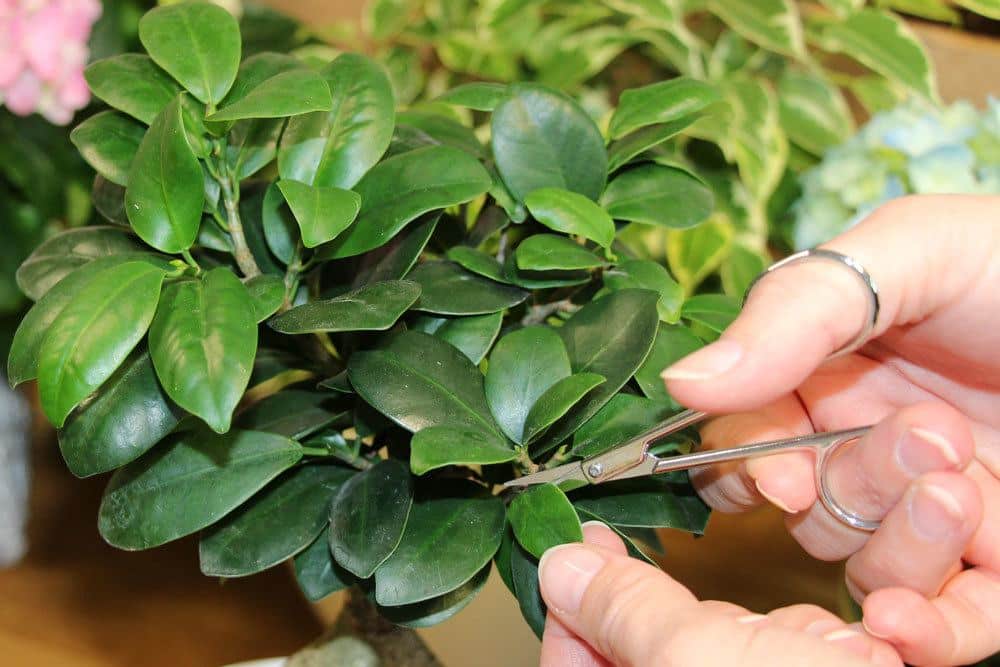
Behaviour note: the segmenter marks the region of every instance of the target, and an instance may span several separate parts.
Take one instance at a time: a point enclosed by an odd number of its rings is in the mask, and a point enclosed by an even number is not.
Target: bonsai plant
[[[625,92],[609,123],[610,143],[578,103],[539,84],[471,84],[452,90],[419,114],[397,111],[390,80],[383,68],[365,56],[345,53],[316,70],[288,55],[267,51],[242,59],[240,28],[232,15],[212,4],[188,1],[153,9],[138,24],[145,52],[98,60],[85,72],[93,94],[110,106],[74,129],[74,142],[101,177],[95,195],[108,223],[63,232],[40,245],[17,271],[18,285],[35,303],[16,331],[7,366],[12,385],[36,379],[42,408],[56,429],[68,469],[81,478],[113,471],[97,519],[102,538],[119,549],[147,549],[198,532],[201,570],[211,577],[245,577],[293,558],[298,584],[311,600],[350,587],[353,598],[342,626],[368,640],[390,664],[433,664],[411,633],[385,629],[439,623],[468,604],[495,565],[536,633],[545,618],[536,580],[537,559],[548,546],[581,538],[580,519],[599,518],[620,532],[636,558],[657,545],[653,527],[702,532],[709,512],[681,475],[573,489],[540,486],[521,493],[502,492],[499,483],[530,470],[601,452],[678,410],[657,376],[662,367],[717,336],[737,312],[737,302],[720,294],[690,294],[662,264],[643,257],[642,228],[665,229],[671,239],[672,267],[694,286],[726,240],[710,232],[694,242],[681,230],[697,228],[713,213],[713,192],[694,173],[647,152],[720,106],[713,86],[684,78]],[[487,120],[488,142],[459,118]],[[665,452],[691,446],[684,437],[662,447]]]

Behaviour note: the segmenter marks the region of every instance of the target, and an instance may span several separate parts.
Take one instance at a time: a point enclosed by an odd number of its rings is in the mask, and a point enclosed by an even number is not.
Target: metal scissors
[[[505,487],[524,487],[542,483],[573,483],[598,484],[609,481],[657,474],[793,451],[811,450],[816,453],[816,479],[819,500],[833,515],[848,526],[871,532],[879,527],[881,521],[864,518],[841,504],[835,496],[828,474],[830,462],[842,447],[855,442],[870,430],[871,426],[835,432],[826,432],[786,439],[757,443],[721,450],[707,451],[662,458],[649,453],[650,446],[670,435],[703,421],[710,416],[705,413],[688,409],[604,454],[526,475],[506,482]],[[864,325],[855,339],[829,357],[834,358],[850,353],[862,346],[876,327],[880,308],[879,292],[872,276],[854,258],[829,249],[811,249],[794,254],[768,268],[753,281],[747,291],[748,296],[760,279],[781,268],[813,260],[832,262],[848,269],[860,280],[866,291],[868,311]]]

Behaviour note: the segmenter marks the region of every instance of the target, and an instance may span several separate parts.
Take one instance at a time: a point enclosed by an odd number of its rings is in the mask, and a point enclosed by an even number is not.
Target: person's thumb
[[[540,587],[550,615],[555,615],[565,628],[586,642],[614,665],[701,665],[707,667],[789,667],[803,665],[814,667],[860,667],[869,663],[815,636],[755,621],[762,617],[730,605],[699,603],[689,591],[661,571],[643,562],[592,545],[568,544],[551,549],[544,554],[539,567]]]
[[[719,340],[663,371],[670,394],[685,406],[713,413],[757,409],[794,390],[829,356],[853,341],[868,323],[868,290],[853,270],[837,262],[817,258],[784,267],[764,277],[752,290],[742,313]],[[853,257],[872,276],[880,294],[881,310],[872,339],[892,327],[921,322],[967,295],[991,260],[1000,237],[995,220],[999,197],[924,196],[898,199],[882,207],[854,229],[822,247]]]

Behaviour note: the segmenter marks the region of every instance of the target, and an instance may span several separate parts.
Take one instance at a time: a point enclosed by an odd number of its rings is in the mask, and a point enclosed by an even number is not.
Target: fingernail
[[[871,636],[877,639],[884,640],[889,640],[891,637],[891,635],[877,632],[872,629],[869,625],[866,619],[862,618],[862,625],[865,631]]]
[[[743,624],[751,624],[756,623],[767,620],[768,617],[766,615],[758,614],[751,614],[737,618],[737,622]]]
[[[743,355],[743,348],[738,342],[727,340],[720,340],[686,357],[663,371],[660,376],[665,380],[708,380],[723,374],[730,370],[739,362]]]
[[[824,640],[832,642],[839,642],[857,639],[862,636],[860,633],[852,629],[844,628],[823,635]]]
[[[964,511],[959,501],[949,492],[941,487],[930,484],[918,484],[913,491],[909,504],[910,521],[916,533],[928,541],[940,541],[954,534],[959,528],[964,518]]]
[[[594,577],[605,566],[605,559],[589,549],[573,544],[565,544],[550,549],[544,553],[539,563],[539,577],[541,590],[549,607],[564,614],[573,615],[579,610],[584,593]]]
[[[814,636],[823,636],[832,631],[843,628],[843,622],[837,619],[825,618],[810,623],[803,631]]]
[[[786,513],[791,514],[796,514],[797,510],[791,509],[784,501],[769,493],[762,487],[761,482],[758,480],[754,482],[759,493],[768,501]]]
[[[608,525],[601,521],[595,520],[591,520],[585,522],[581,524],[581,528],[594,527],[598,527],[602,528],[609,529]]]
[[[917,428],[911,428],[902,435],[896,444],[896,456],[900,465],[911,477],[915,478],[925,473],[957,466],[961,460],[957,451],[949,441],[939,434],[928,430]]]

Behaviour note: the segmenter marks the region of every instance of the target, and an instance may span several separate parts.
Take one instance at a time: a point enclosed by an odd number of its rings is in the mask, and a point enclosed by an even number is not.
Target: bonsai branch
[[[247,279],[260,275],[261,271],[249,247],[245,236],[239,211],[239,183],[225,161],[220,159],[210,172],[219,184],[226,214],[226,228],[232,240],[234,258],[240,270]],[[223,152],[220,143],[216,140],[213,144],[213,154],[220,156]]]

